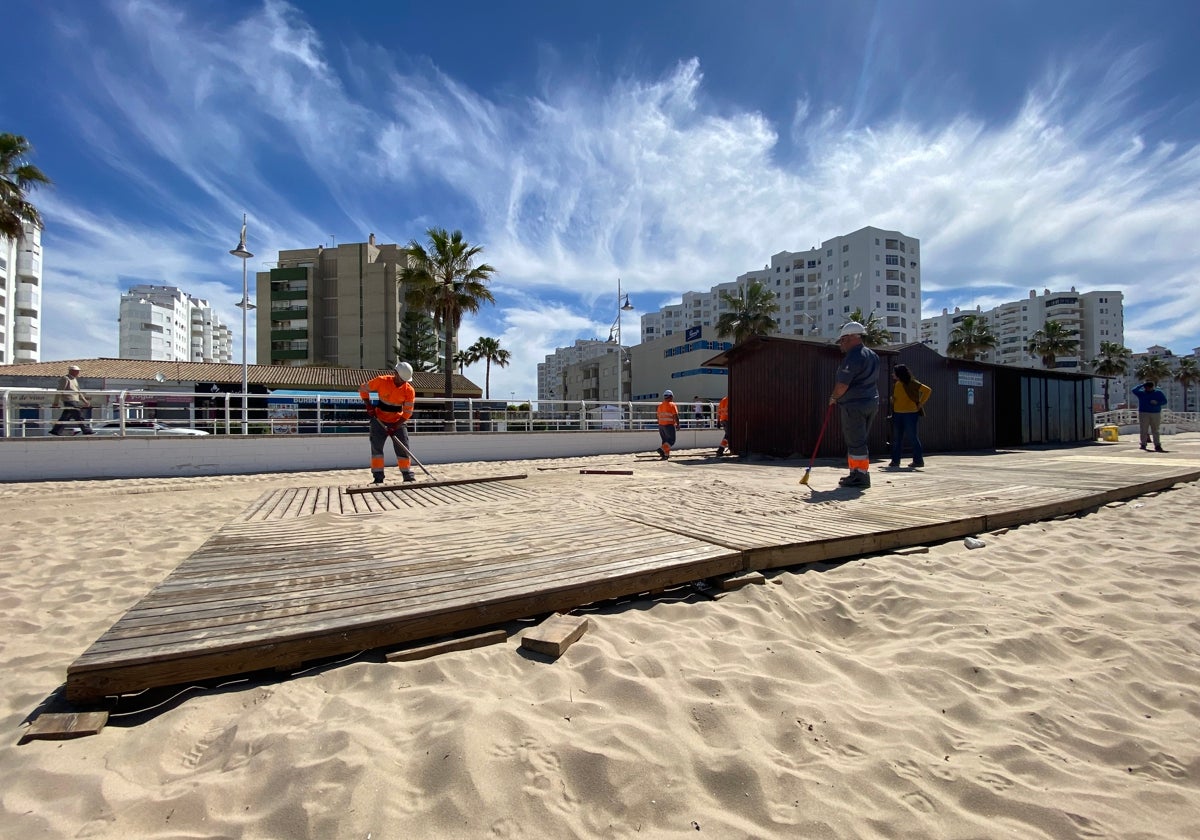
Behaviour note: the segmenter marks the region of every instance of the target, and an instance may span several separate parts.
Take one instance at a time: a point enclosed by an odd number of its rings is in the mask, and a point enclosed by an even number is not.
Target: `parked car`
[[[185,427],[172,427],[156,421],[144,420],[126,420],[124,427],[125,436],[206,436],[209,432]],[[94,432],[100,435],[121,435],[121,421],[108,421],[92,425]]]

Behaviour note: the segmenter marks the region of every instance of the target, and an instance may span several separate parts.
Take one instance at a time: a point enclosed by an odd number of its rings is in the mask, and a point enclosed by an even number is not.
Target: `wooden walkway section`
[[[1092,508],[1200,478],[1199,435],[1189,442],[1175,438],[1170,454],[1141,453],[1133,444],[1099,444],[1068,449],[931,457],[926,471],[872,469],[874,486],[865,492],[838,488],[839,468],[817,465],[807,486],[797,484],[806,464],[692,457],[645,463],[615,455],[599,466],[633,468],[633,475],[547,471],[522,480],[350,493],[340,487],[306,487],[266,493],[240,516],[223,527],[82,654],[67,670],[66,696],[78,704],[113,695],[272,668],[294,668],[307,661],[445,636],[599,601],[747,571],[844,558],[970,535]],[[647,486],[659,504],[646,505]],[[572,493],[588,481],[588,494]]]

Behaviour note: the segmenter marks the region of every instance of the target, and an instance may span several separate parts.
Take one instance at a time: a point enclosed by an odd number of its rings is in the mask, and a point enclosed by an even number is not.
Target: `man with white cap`
[[[679,423],[679,416],[678,409],[673,400],[673,392],[669,388],[663,392],[663,398],[656,410],[656,417],[662,445],[657,450],[661,460],[669,460],[671,448],[676,443],[676,433]]]
[[[408,362],[398,361],[395,366],[393,375],[384,374],[371,379],[360,387],[359,392],[369,418],[369,433],[371,457],[370,465],[374,484],[382,484],[384,480],[384,445],[388,438],[392,439],[398,467],[405,483],[417,480],[411,468],[411,457],[406,421],[412,417],[415,401],[415,390],[411,383],[413,368]],[[375,394],[378,400],[372,403],[371,394]]]
[[[55,397],[54,408],[62,406],[63,410],[58,420],[48,433],[55,436],[63,436],[71,434],[66,428],[67,424],[78,423],[80,433],[87,435],[95,434],[89,423],[91,405],[89,400],[80,390],[78,378],[81,372],[80,366],[71,364],[66,375],[60,378],[58,385],[59,394]]]
[[[852,321],[842,327],[836,342],[844,354],[844,358],[836,373],[836,383],[828,401],[839,408],[843,435],[847,448],[847,459],[850,473],[838,482],[843,487],[870,488],[869,464],[870,460],[868,445],[870,428],[878,407],[879,397],[878,384],[879,356],[862,342],[866,329],[861,323]]]

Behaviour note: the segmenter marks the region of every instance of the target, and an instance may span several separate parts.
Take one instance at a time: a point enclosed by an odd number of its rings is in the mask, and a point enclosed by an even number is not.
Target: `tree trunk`
[[[486,357],[485,387],[485,399],[490,399],[490,357]]]

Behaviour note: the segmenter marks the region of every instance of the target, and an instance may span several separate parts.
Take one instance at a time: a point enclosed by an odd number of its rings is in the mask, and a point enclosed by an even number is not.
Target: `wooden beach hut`
[[[887,455],[890,424],[887,420],[892,368],[901,362],[934,391],[920,429],[925,452],[976,451],[1033,444],[1071,444],[1092,440],[1093,377],[1073,372],[1014,367],[945,357],[921,343],[875,349],[882,359],[878,385],[882,401],[869,442],[874,457]],[[732,452],[780,457],[812,456],[842,353],[835,345],[822,341],[773,336],[752,338],[706,361],[704,365],[728,368]],[[835,410],[823,437],[817,457],[841,457],[846,449]]]

